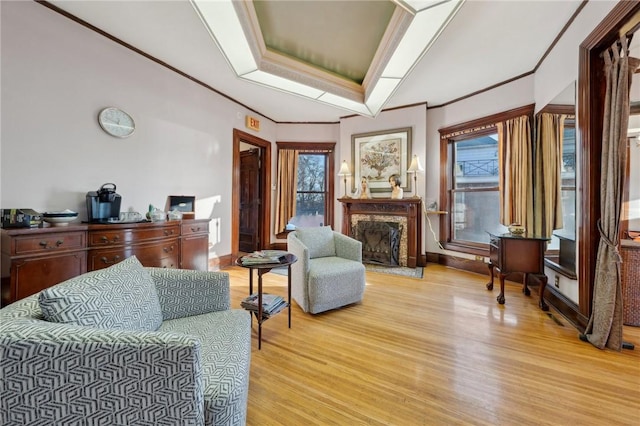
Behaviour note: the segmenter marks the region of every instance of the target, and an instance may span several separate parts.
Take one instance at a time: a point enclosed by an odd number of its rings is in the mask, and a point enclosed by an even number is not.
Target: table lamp
[[[347,176],[350,176],[351,174],[349,167],[346,161],[343,161],[343,162],[339,171],[338,176],[343,176],[344,180],[344,198],[350,198],[347,194]]]
[[[412,173],[414,176],[414,198],[419,198],[417,191],[417,173],[420,172],[424,171],[424,170],[417,155],[413,155],[413,157],[410,165],[408,169],[407,168],[407,173]]]

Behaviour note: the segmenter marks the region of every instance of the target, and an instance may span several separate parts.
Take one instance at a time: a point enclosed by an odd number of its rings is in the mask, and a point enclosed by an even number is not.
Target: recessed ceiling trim
[[[431,46],[466,0],[393,0],[396,7],[368,70],[362,85],[307,63],[268,49],[261,32],[254,4],[250,1],[219,0],[214,2],[206,0],[190,0],[205,26],[238,77],[283,91],[320,101],[358,114],[375,117],[418,61]],[[411,13],[411,9],[416,10],[415,15]]]
[[[450,1],[452,0],[390,0],[393,2],[402,7],[410,13],[414,14],[428,9]]]
[[[368,97],[375,83],[380,77],[387,64],[390,60],[405,34],[412,21],[414,16],[402,8],[397,7],[393,14],[379,46],[375,54],[370,67],[363,82],[363,86],[365,90],[365,98]]]
[[[299,83],[308,85],[319,90],[327,91],[357,102],[364,102],[364,95],[362,86],[354,82],[333,74],[321,69],[276,52],[268,51],[260,58],[259,69]]]
[[[453,17],[462,4],[462,1],[449,1],[436,7],[427,9],[417,14],[411,24],[400,43],[394,52],[393,56],[388,62],[381,76],[387,77],[404,78],[432,45]],[[421,44],[416,42],[416,40],[422,40],[426,41]]]
[[[247,38],[245,36],[239,19],[231,2],[223,1],[209,2],[211,1],[192,1],[192,4],[205,27],[216,44],[223,53],[226,60],[237,75],[241,75],[259,69],[256,61]]]

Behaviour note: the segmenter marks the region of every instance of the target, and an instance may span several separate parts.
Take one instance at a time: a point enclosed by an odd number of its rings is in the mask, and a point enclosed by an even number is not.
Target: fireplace
[[[362,241],[358,235],[358,223],[363,222],[380,222],[389,224],[399,231],[398,235],[399,245],[398,265],[412,268],[425,265],[421,252],[422,248],[421,198],[392,199],[388,198],[360,199],[350,198],[342,198],[338,200],[342,203],[343,210],[342,233]]]
[[[400,253],[401,230],[398,223],[377,221],[358,221],[357,226],[356,235],[358,240],[362,242],[362,259],[363,263],[367,263],[388,266],[400,266],[399,257]]]

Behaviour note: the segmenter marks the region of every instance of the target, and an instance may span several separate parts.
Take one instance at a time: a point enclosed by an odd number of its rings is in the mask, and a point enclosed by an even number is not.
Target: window
[[[298,165],[295,174],[297,178],[297,185],[294,191],[292,178],[289,185],[283,185],[283,182],[278,182],[277,188],[292,188],[286,190],[287,194],[283,193],[278,194],[279,199],[286,200],[290,212],[293,208],[293,197],[295,197],[295,214],[290,214],[286,217],[276,210],[276,233],[278,238],[286,238],[287,230],[284,225],[291,224],[297,227],[328,226],[333,226],[334,196],[334,153],[335,143],[317,143],[277,142],[279,162],[280,169],[280,151],[285,150],[290,153],[296,151],[298,159]],[[283,179],[281,176],[288,176],[284,179],[289,179],[293,176],[285,170],[278,170],[278,179]]]
[[[328,210],[327,205],[327,194],[328,190],[327,185],[327,161],[326,154],[315,154],[299,153],[298,160],[296,206],[296,215],[288,222],[298,227],[304,227],[321,226],[325,225],[325,214]]]
[[[498,233],[508,232],[507,228],[500,223],[499,169],[498,152],[498,123],[519,116],[532,114],[534,106],[530,105],[440,130],[441,138],[441,164],[446,165],[441,172],[441,194],[440,203],[441,209],[450,213],[441,217],[440,228],[440,240],[444,249],[486,256],[488,252],[489,232]]]
[[[454,240],[470,243],[484,243],[488,242],[486,230],[494,231],[499,221],[499,206],[498,143],[498,134],[492,130],[489,134],[470,138],[457,141],[451,144],[454,165],[451,212],[453,216],[451,233]]]

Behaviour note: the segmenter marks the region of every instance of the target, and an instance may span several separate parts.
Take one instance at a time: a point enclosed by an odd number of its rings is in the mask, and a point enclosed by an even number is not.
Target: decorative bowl
[[[153,222],[158,222],[165,221],[167,217],[165,212],[163,211],[157,210],[149,213],[150,220]]]
[[[525,227],[519,224],[515,223],[510,225],[509,226],[508,228],[510,233],[516,235],[521,235],[525,233],[526,229]]]
[[[77,219],[78,213],[70,210],[66,210],[59,212],[47,212],[43,213],[43,220],[48,223],[52,226],[67,226],[71,222]]]

